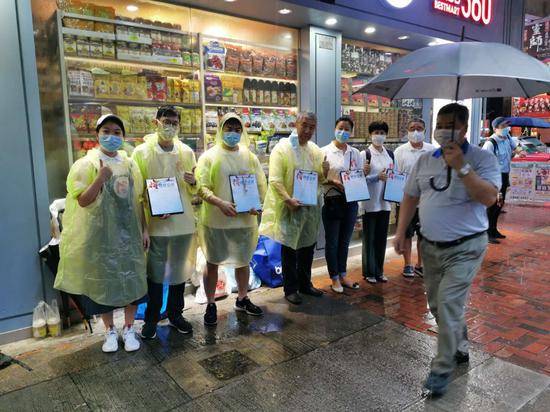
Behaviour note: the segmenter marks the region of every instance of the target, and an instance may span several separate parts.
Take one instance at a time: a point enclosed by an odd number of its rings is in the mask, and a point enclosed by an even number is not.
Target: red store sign
[[[493,0],[434,0],[432,5],[433,9],[459,18],[487,25],[491,23],[493,18]]]

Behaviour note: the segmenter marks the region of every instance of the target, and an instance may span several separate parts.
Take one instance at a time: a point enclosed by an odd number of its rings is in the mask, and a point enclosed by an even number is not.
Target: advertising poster
[[[534,201],[539,202],[550,202],[550,165],[546,164],[536,164],[534,175],[535,180],[534,185]]]
[[[510,174],[510,191],[507,198],[507,202],[514,203],[525,203],[533,201],[534,191],[533,185],[535,164],[526,162],[512,162]]]

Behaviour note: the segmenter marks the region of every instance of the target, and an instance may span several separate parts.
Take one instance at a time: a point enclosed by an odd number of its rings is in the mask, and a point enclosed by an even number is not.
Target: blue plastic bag
[[[254,273],[260,278],[263,283],[272,288],[278,287],[283,284],[281,256],[281,244],[265,236],[260,236],[256,250],[253,255],[252,260],[250,265]]]
[[[167,318],[167,304],[168,298],[169,286],[166,282],[163,285],[163,302],[160,316],[160,320]],[[145,318],[145,312],[147,307],[147,303],[143,303],[139,305],[138,306],[135,317],[136,320],[144,320]]]

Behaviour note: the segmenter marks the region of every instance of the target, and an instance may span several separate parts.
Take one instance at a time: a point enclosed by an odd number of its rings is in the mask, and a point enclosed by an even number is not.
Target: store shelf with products
[[[118,67],[125,68],[129,70],[136,69],[152,70],[170,73],[183,73],[194,74],[199,72],[199,67],[186,67],[181,65],[161,63],[159,62],[151,62],[136,60],[126,60],[118,58],[117,59],[101,57],[89,57],[65,55],[65,60],[74,66],[88,66],[93,67],[94,65]]]
[[[69,103],[77,103],[90,104],[107,105],[116,104],[148,106],[159,107],[163,105],[172,105],[176,107],[191,108],[201,108],[200,102],[194,103],[186,103],[173,101],[149,100],[140,100],[118,99],[106,97],[104,98],[100,98],[84,96],[70,95],[69,98]]]

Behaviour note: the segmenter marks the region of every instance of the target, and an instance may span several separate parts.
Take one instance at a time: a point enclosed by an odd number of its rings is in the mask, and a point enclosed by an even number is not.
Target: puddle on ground
[[[249,372],[258,366],[254,361],[236,350],[231,350],[205,359],[198,362],[203,368],[219,380],[225,381],[233,378],[237,376],[243,375]]]

